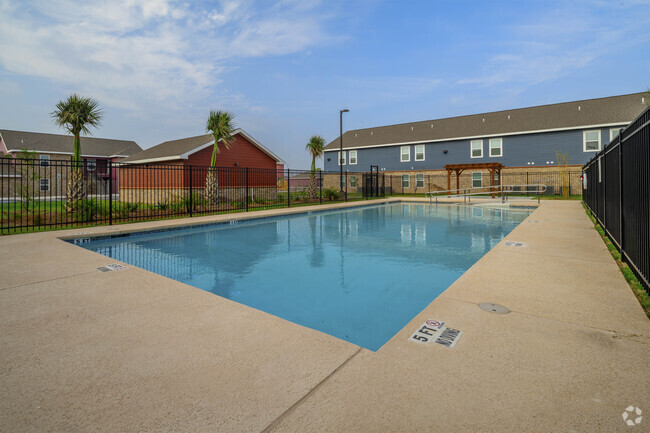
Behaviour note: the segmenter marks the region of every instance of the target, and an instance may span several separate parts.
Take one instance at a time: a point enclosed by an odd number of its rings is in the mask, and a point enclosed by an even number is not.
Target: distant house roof
[[[526,133],[546,132],[556,130],[579,129],[587,127],[624,125],[632,121],[645,109],[648,95],[644,93],[632,94],[530,107],[471,115],[368,128],[348,131],[343,134],[343,148],[359,148],[425,142],[475,138],[490,136],[512,135]],[[325,146],[325,151],[334,151],[339,149],[339,137]]]
[[[132,163],[146,163],[168,161],[183,159],[188,159],[189,156],[201,150],[214,145],[214,139],[211,133],[197,136],[169,141],[164,142],[122,160],[119,162]],[[241,129],[236,129],[233,135],[239,134],[244,137],[251,143],[265,153],[279,164],[285,164],[285,162],[280,158],[247,133]]]
[[[16,152],[26,149],[37,152],[46,153],[73,154],[73,137],[69,135],[65,135],[41,133],[0,129],[0,134],[8,152]],[[89,137],[83,136],[81,140],[82,155],[88,157],[125,157],[141,151],[141,147],[134,141]]]

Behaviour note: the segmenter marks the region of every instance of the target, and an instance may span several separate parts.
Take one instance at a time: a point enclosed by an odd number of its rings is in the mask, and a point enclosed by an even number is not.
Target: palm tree
[[[306,146],[306,151],[307,149],[312,157],[311,171],[309,184],[308,189],[308,194],[310,199],[315,199],[317,194],[316,188],[315,175],[316,170],[315,163],[316,158],[322,157],[325,141],[321,136],[313,135],[310,139]]]
[[[85,198],[86,194],[86,185],[82,168],[82,164],[80,138],[80,134],[83,133],[87,135],[91,134],[89,127],[96,127],[101,124],[102,112],[98,102],[91,98],[86,98],[74,93],[67,98],[67,100],[61,101],[56,105],[56,110],[50,113],[55,123],[64,128],[73,135],[74,141],[72,163],[72,171],[67,183],[67,196],[66,201],[68,210],[73,210],[79,201]]]
[[[233,134],[235,127],[233,122],[234,116],[230,113],[223,111],[217,111],[211,110],[206,125],[206,130],[211,132],[214,138],[214,144],[210,167],[206,177],[205,192],[205,197],[209,203],[215,203],[218,199],[218,179],[216,167],[217,154],[220,153],[219,144],[220,140],[227,150],[231,147],[233,140]]]

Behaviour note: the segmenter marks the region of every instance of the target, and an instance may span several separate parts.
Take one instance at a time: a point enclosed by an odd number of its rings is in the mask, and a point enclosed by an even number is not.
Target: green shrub
[[[187,213],[189,213],[197,209],[198,206],[204,206],[208,204],[208,200],[203,197],[203,196],[193,192],[191,196],[186,196],[180,199],[175,203],[171,205],[172,210],[176,211],[183,210]]]
[[[155,208],[159,210],[164,211],[168,210],[171,206],[167,201],[163,202],[158,202],[155,206]]]
[[[113,205],[113,213],[121,218],[129,218],[131,213],[137,211],[142,205],[142,203],[138,203],[118,202]]]
[[[322,190],[322,196],[328,200],[339,200],[340,198],[340,192],[334,188],[326,188]]]
[[[98,216],[106,215],[106,211],[101,203],[94,199],[82,199],[76,204],[75,211],[75,216],[78,221],[87,222],[93,221]]]

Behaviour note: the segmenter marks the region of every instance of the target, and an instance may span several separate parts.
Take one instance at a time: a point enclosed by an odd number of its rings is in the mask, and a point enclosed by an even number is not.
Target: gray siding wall
[[[425,161],[415,161],[415,145],[410,145],[410,162],[400,162],[400,145],[357,149],[357,165],[348,164],[344,165],[344,171],[368,171],[371,165],[378,165],[380,170],[392,171],[444,169],[445,164],[481,163],[498,162],[507,167],[541,167],[551,165],[557,166],[556,152],[567,153],[569,165],[582,165],[598,152],[583,152],[583,130],[565,131],[505,136],[492,138],[502,138],[502,157],[489,157],[489,138],[478,139],[483,141],[483,158],[470,158],[470,139],[441,142],[425,143]],[[324,171],[338,171],[339,167],[337,163],[338,151],[324,152]],[[601,149],[610,142],[610,128],[599,128],[601,132]]]

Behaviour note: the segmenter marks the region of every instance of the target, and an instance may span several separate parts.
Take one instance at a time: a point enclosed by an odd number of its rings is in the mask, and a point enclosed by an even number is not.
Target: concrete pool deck
[[[99,272],[97,268],[116,261],[63,241],[60,237],[116,233],[285,213],[287,209],[0,237],[0,257],[4,266],[0,274],[0,386],[0,431],[99,431],[276,432],[565,431],[585,432],[648,431],[650,424],[650,323],[578,201],[542,201],[541,206],[376,353],[135,267],[117,272]],[[427,319],[439,319],[464,332],[455,348],[411,343],[407,338]],[[622,413],[630,404],[644,410],[642,424],[630,428],[623,422]],[[478,309],[480,302],[493,302],[507,306],[512,312],[501,316]],[[505,247],[507,240],[525,243],[520,247]],[[321,207],[289,209],[304,213]]]

